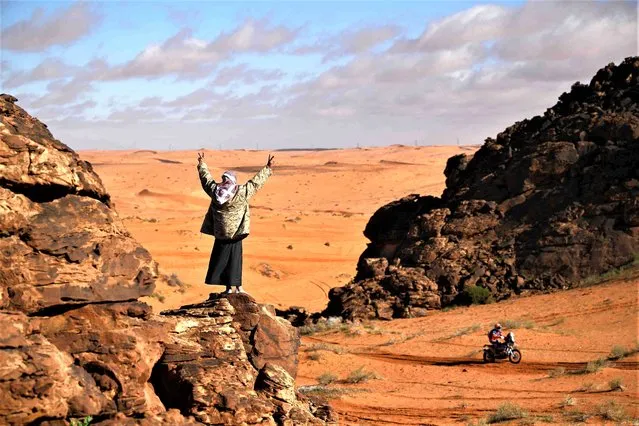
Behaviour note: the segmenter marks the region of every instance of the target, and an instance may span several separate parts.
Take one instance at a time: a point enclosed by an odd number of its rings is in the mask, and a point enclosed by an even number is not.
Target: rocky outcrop
[[[97,174],[71,150],[53,138],[45,126],[15,105],[16,98],[0,94],[0,296],[0,424],[68,425],[70,419],[94,418],[92,424],[109,425],[282,424],[323,424],[334,415],[327,407],[316,407],[297,395],[294,386],[299,338],[296,330],[286,321],[275,317],[272,307],[259,305],[248,295],[212,296],[209,301],[156,316],[138,297],[151,294],[158,274],[157,264],[123,227]]]
[[[33,314],[66,306],[96,302],[133,300],[152,293],[157,272],[157,265],[151,258],[150,254],[131,237],[110,205],[110,199],[99,178],[89,163],[82,161],[75,152],[54,138],[45,126],[14,104],[16,99],[7,95],[0,95],[0,254],[0,308],[16,309],[29,314]]]
[[[152,381],[166,407],[176,408],[207,424],[316,424],[324,424],[311,413],[318,409],[307,402],[301,402],[294,388],[294,375],[297,369],[297,349],[299,342],[297,331],[288,322],[274,316],[270,309],[259,305],[249,295],[239,294],[224,296],[212,294],[208,301],[161,313],[173,325],[165,351],[153,374]],[[280,356],[275,348],[268,350],[265,357],[264,347],[280,345],[278,336],[283,336]]]
[[[558,103],[542,115],[515,124],[485,143],[473,157],[461,155],[450,158],[445,169],[446,188],[441,198],[413,195],[385,206],[374,214],[364,232],[371,241],[359,260],[357,277],[353,283],[331,290],[325,316],[337,315],[347,319],[422,316],[426,310],[463,302],[462,293],[476,285],[488,289],[497,300],[516,294],[573,287],[585,279],[625,265],[636,264],[639,257],[639,58],[626,58],[619,66],[611,64],[600,70],[588,85],[576,83],[569,92],[561,95]]]

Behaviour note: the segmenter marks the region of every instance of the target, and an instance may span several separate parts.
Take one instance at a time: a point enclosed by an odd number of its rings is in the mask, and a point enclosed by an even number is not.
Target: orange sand
[[[600,371],[590,374],[574,374],[589,362],[609,355],[613,346],[636,347],[638,343],[638,302],[639,280],[516,299],[496,304],[455,309],[421,318],[383,322],[377,321],[344,331],[325,332],[304,337],[297,384],[301,386],[317,384],[319,375],[330,372],[340,379],[329,387],[346,389],[351,392],[331,402],[341,415],[341,424],[375,425],[462,424],[486,418],[505,402],[515,403],[528,412],[530,424],[571,424],[563,411],[595,412],[601,405],[613,400],[638,422],[639,418],[638,380],[639,356],[635,354],[611,363]],[[496,320],[520,321],[522,328],[512,329],[523,355],[518,366],[501,359],[496,364],[483,364],[481,348],[487,341],[486,334]],[[358,384],[343,383],[352,371],[360,367],[381,377]],[[609,382],[621,378],[625,391],[611,391]],[[592,417],[587,423],[604,424],[602,417]],[[570,394],[575,405],[561,407]],[[339,354],[333,352],[334,347],[344,352]]]

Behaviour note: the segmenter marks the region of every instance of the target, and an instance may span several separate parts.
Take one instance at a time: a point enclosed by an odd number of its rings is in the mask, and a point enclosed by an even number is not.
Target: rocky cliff
[[[272,308],[260,305],[244,294],[220,298],[213,294],[209,301],[156,315],[137,298],[153,292],[158,268],[148,252],[135,241],[121,223],[97,174],[76,153],[53,137],[44,124],[28,115],[9,94],[0,96],[0,294],[0,424],[67,425],[72,418],[94,417],[92,424],[109,425],[262,424],[322,424],[332,420],[331,410],[301,400],[294,389],[299,341],[298,333],[288,322],[275,316]]]
[[[477,286],[487,289],[496,300],[531,291],[544,291],[572,287],[586,279],[626,265],[637,264],[639,257],[639,57],[630,57],[617,66],[611,64],[598,71],[589,84],[575,83],[569,92],[561,95],[557,104],[539,116],[516,123],[485,143],[472,158],[462,155],[450,158],[445,169],[446,188],[441,198],[412,195],[380,208],[370,220],[364,232],[370,243],[360,259],[355,282],[332,290],[325,316],[336,315],[346,319],[420,316],[429,310],[464,301],[464,292]]]

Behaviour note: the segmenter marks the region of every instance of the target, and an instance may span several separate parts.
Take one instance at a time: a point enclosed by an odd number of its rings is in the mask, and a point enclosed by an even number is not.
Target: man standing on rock
[[[232,287],[236,287],[236,292],[243,293],[242,284],[242,240],[249,235],[250,228],[249,199],[261,188],[272,173],[273,156],[269,155],[267,163],[255,176],[243,185],[238,185],[235,173],[231,171],[223,172],[220,184],[215,182],[204,160],[204,152],[199,152],[198,157],[198,172],[203,189],[211,198],[211,202],[203,222],[200,232],[214,236],[215,240],[205,280],[206,284],[226,286],[225,294],[231,293]]]

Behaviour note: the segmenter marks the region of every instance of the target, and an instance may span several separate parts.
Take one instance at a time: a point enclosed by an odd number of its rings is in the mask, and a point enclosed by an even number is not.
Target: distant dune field
[[[391,146],[387,147],[338,150],[294,150],[274,152],[276,162],[275,173],[251,202],[252,234],[244,243],[244,279],[246,290],[260,301],[282,307],[296,305],[319,311],[326,306],[328,289],[346,283],[354,276],[357,260],[368,242],[362,233],[369,218],[382,205],[409,194],[440,195],[445,185],[444,168],[448,157],[461,153],[472,153],[478,147],[436,146],[422,147]],[[165,274],[175,273],[190,286],[183,294],[167,286],[158,286],[156,297],[146,300],[158,310],[202,300],[212,291],[220,291],[221,287],[203,285],[213,239],[198,232],[209,202],[199,183],[196,169],[197,151],[84,151],[79,154],[91,163],[104,182],[127,228],[152,254]],[[218,151],[208,150],[206,161],[215,177],[229,169],[237,171],[241,182],[245,182],[266,162],[268,151]]]

